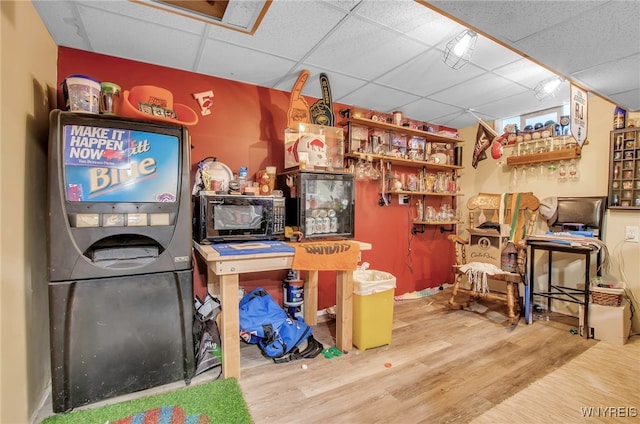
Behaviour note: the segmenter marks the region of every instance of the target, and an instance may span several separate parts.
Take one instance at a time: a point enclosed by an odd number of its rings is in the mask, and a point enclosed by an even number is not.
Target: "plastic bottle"
[[[271,194],[270,183],[270,175],[265,172],[264,172],[261,177],[260,184],[260,194],[263,195],[267,195]]]

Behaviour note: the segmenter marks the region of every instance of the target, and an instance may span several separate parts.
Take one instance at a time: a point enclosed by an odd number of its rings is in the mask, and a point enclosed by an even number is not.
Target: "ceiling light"
[[[444,62],[450,67],[454,69],[459,69],[470,61],[477,39],[477,34],[473,31],[469,30],[465,30],[449,42],[446,47],[443,58]]]
[[[548,98],[554,97],[560,86],[564,81],[563,79],[555,75],[554,77],[544,80],[537,84],[534,90],[535,95],[538,100],[542,101]]]

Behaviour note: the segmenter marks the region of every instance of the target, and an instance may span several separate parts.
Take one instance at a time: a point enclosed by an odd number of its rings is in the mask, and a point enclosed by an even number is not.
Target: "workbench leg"
[[[221,296],[221,326],[220,326],[222,349],[222,374],[223,378],[229,378],[234,377],[239,380],[240,378],[240,354],[239,325],[239,276],[237,274],[219,276]]]
[[[306,272],[306,278],[304,282],[304,320],[307,325],[312,326],[317,325],[318,294],[318,270],[311,270]]]
[[[207,279],[207,288],[208,292],[211,296],[215,298],[219,298],[220,294],[220,284],[219,277],[210,269],[212,268],[207,267],[208,272]]]
[[[336,278],[336,347],[341,350],[346,351],[350,351],[352,347],[353,299],[353,271],[337,271]]]

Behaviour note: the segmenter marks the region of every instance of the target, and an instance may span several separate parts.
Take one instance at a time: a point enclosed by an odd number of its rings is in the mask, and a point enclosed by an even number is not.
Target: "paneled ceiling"
[[[477,116],[489,120],[532,112],[569,102],[569,83],[565,81],[556,97],[540,102],[532,91],[539,82],[556,74],[631,111],[640,111],[640,1],[439,1],[429,2],[409,0],[279,0],[267,1],[231,0],[227,10],[235,15],[222,20],[235,25],[245,14],[258,28],[240,31],[156,7],[159,3],[152,0],[70,1],[40,0],[33,3],[55,41],[59,45],[218,77],[290,92],[301,69],[310,69],[311,75],[302,93],[317,98],[322,97],[318,77],[321,72],[328,73],[334,102],[386,112],[402,110],[407,117],[456,128],[475,125]],[[446,44],[466,28],[474,29],[480,35],[470,63],[456,71],[442,61]]]

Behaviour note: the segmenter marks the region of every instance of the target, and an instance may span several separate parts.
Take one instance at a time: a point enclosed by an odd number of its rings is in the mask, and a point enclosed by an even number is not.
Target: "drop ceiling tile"
[[[492,41],[479,34],[475,49],[471,58],[471,63],[488,70],[492,70],[505,65],[515,62],[520,59],[522,56]]]
[[[475,77],[485,72],[471,63],[458,70],[454,70],[447,66],[443,61],[443,52],[436,49],[431,49],[416,57],[408,62],[398,66],[388,73],[379,78],[378,82],[382,84],[421,96],[425,96],[460,83],[467,79]]]
[[[461,25],[446,17],[435,12],[431,9],[419,4],[427,11],[428,15],[424,18],[425,24],[405,26],[404,30],[407,36],[420,42],[432,46],[445,46],[447,42],[458,34],[464,29]]]
[[[72,47],[85,50],[92,49],[87,40],[82,20],[75,4],[71,2],[38,1],[34,1],[33,4],[51,35],[54,37],[54,41],[60,46]]]
[[[630,90],[640,89],[640,53],[616,61],[615,65],[607,64],[597,66],[581,71],[577,72],[572,75],[576,80],[581,81],[586,87],[597,86],[602,94],[606,96],[611,96],[617,93]]]
[[[202,34],[204,28],[207,24],[203,21],[188,17],[162,9],[153,6],[154,2],[147,0],[123,1],[97,1],[93,0],[83,1],[74,0],[73,2],[89,9],[97,9],[105,13],[105,18],[114,14],[128,17],[162,26],[196,34]],[[53,3],[59,4],[63,2],[53,1]]]
[[[431,32],[427,29],[423,33],[426,37],[413,37],[418,41],[432,46],[440,41],[439,32],[433,31],[432,26],[438,24],[445,19],[440,15],[418,3],[413,0],[379,0],[377,1],[362,2],[362,6],[357,9],[357,15],[365,18],[403,34],[407,33],[411,36],[411,32],[415,31],[419,28],[431,27]]]
[[[186,70],[193,70],[195,60],[200,42],[200,37],[194,34],[173,29],[121,15],[113,14],[92,8],[85,8],[82,12],[83,20],[91,46],[97,52],[114,56]]]
[[[635,111],[640,111],[640,89],[631,90],[615,94],[611,96],[611,100],[615,103],[619,105],[626,105],[625,107]]]
[[[339,23],[346,13],[335,8],[319,2],[283,1],[274,1],[271,5],[256,32],[252,35],[239,32],[212,25],[209,29],[208,37],[214,39],[280,56],[294,60],[300,60],[335,26]]]
[[[305,61],[310,64],[365,79],[370,79],[385,73],[399,64],[405,62],[426,49],[426,47],[393,31],[351,15],[339,28],[325,39],[316,51],[311,52]]]
[[[613,1],[575,17],[562,25],[551,27],[547,30],[533,35],[517,43],[521,51],[531,53],[535,52],[536,59],[543,63],[553,63],[556,69],[566,75],[639,52],[640,46],[640,2],[632,2],[636,7],[617,8],[617,2]],[[621,38],[619,32],[608,30],[606,25],[614,25],[619,28],[624,28],[625,37]],[[566,49],[554,49],[553,46],[560,43],[571,46],[569,53]],[[603,21],[608,23],[603,27]],[[601,30],[587,30],[597,28]]]
[[[444,103],[454,103],[462,108],[466,109],[491,102],[499,99],[527,91],[526,89],[519,85],[510,82],[501,77],[488,73],[480,76],[444,90],[431,96],[432,99],[440,101]]]
[[[532,62],[529,59],[521,58],[520,59],[502,67],[493,70],[494,73],[521,85],[533,90],[538,83],[555,75],[546,69]]]
[[[303,88],[302,95],[318,98],[322,98],[322,93],[319,81],[319,76],[322,71],[328,75],[333,101],[341,104],[344,96],[365,85],[367,82],[362,80],[343,75],[335,72],[327,71],[325,69],[312,66],[298,66],[296,70],[285,75],[273,88],[289,92],[292,88],[299,75],[301,69],[308,69],[310,73],[309,77]]]
[[[406,117],[413,119],[424,121],[436,124],[441,124],[438,120],[438,118],[444,115],[449,115],[457,112],[461,112],[461,109],[457,107],[428,99],[419,99],[409,104],[405,105],[400,108]]]
[[[271,87],[295,66],[295,62],[260,52],[209,39],[205,41],[200,61],[195,71],[207,75],[212,75],[227,79],[248,83],[264,87]],[[240,57],[243,64],[251,64],[251,66],[236,66]]]
[[[453,15],[477,29],[509,42],[515,43],[524,38],[552,27],[574,18],[581,13],[606,3],[606,1],[517,1],[429,1],[432,5],[441,10]]]
[[[361,107],[376,110],[382,112],[390,112],[397,109],[400,105],[404,105],[417,100],[419,97],[406,93],[404,93],[375,84],[367,84],[344,97],[341,101],[349,105]]]
[[[454,128],[463,128],[471,126],[476,125],[478,121],[476,117],[465,111],[461,111],[450,114],[442,116],[438,118],[437,124]],[[465,139],[467,140],[461,140],[464,142],[472,143],[476,140]],[[473,148],[473,144],[472,144],[467,148]]]
[[[527,114],[536,111],[558,106],[568,102],[568,92],[566,99],[562,93],[552,99],[542,102],[537,99],[533,92],[523,92],[510,97],[504,98],[482,105],[481,109],[482,113],[486,119],[491,120],[506,118],[519,115]]]
[[[331,6],[339,9],[343,11],[348,12],[350,11],[357,5],[362,1],[360,0],[323,0],[324,3]]]

